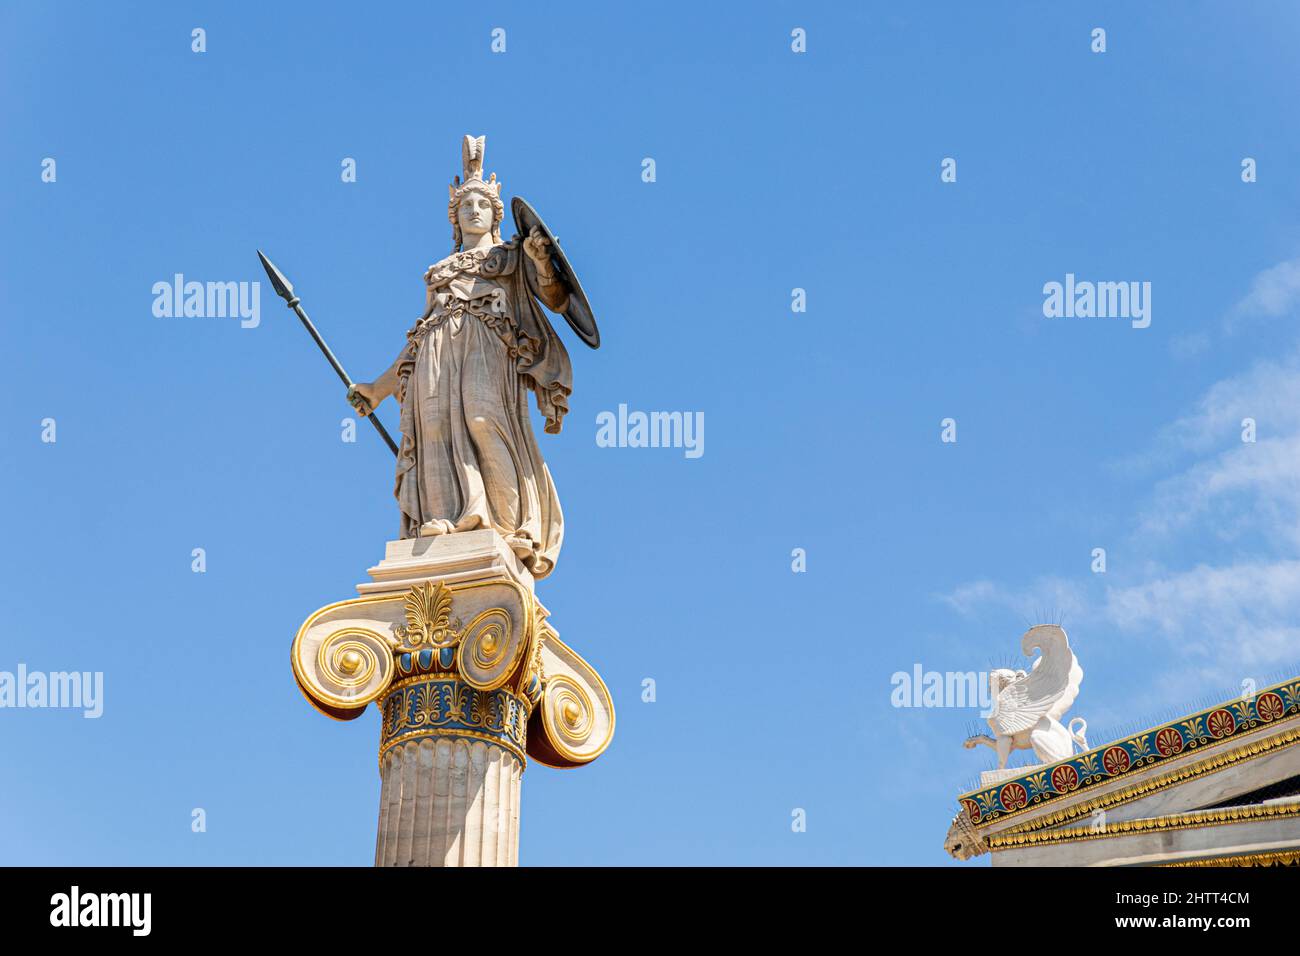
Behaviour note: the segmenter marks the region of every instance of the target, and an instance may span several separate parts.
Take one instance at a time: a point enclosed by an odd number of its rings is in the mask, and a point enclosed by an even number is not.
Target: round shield
[[[593,312],[580,283],[557,240],[531,205],[521,197],[515,196],[512,201],[511,208],[517,232],[526,238],[536,226],[550,242],[551,257],[556,271],[565,281],[570,289],[569,302],[563,313],[569,325],[584,343],[594,349],[599,348],[600,338]]]

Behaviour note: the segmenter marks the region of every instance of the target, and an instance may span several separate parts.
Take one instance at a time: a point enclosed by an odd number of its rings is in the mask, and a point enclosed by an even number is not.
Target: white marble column
[[[499,746],[462,736],[438,736],[419,739],[392,747],[384,754],[381,766],[382,783],[375,866],[518,866],[519,809],[523,766],[518,757]]]
[[[297,685],[316,710],[338,721],[358,719],[375,705],[379,713],[380,804],[374,861],[376,866],[517,866],[522,774],[529,759],[557,769],[586,765],[602,753],[613,737],[615,716],[610,693],[592,667],[561,640],[533,591],[533,580],[500,536],[489,529],[388,542],[384,561],[369,570],[370,581],[358,586],[359,597],[321,607],[304,621],[292,644],[291,663]]]

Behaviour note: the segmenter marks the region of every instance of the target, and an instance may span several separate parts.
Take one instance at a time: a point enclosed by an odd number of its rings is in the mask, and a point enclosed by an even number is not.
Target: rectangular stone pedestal
[[[535,580],[495,530],[487,529],[444,535],[387,541],[384,560],[367,571],[372,581],[357,585],[359,594],[368,595],[402,591],[427,580],[438,580],[448,585],[490,579],[511,578],[532,592]]]

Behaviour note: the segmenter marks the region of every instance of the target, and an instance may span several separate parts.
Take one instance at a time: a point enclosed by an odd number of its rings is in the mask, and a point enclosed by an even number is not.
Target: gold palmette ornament
[[[408,650],[419,650],[424,647],[439,649],[454,646],[459,639],[459,620],[453,623],[451,619],[452,598],[451,593],[442,583],[431,581],[412,587],[406,596],[404,604],[406,623],[394,627],[395,646]]]

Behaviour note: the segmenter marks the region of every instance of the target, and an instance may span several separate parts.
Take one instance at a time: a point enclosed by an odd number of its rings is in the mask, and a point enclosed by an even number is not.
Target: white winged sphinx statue
[[[1057,625],[1037,625],[1022,636],[1022,652],[1028,657],[1036,650],[1042,651],[1028,672],[1001,668],[991,671],[989,678],[993,707],[988,722],[995,736],[981,734],[968,738],[963,745],[968,749],[983,744],[995,750],[998,756],[998,769],[1004,769],[1013,749],[1032,749],[1041,763],[1053,763],[1073,756],[1075,743],[1085,752],[1089,748],[1086,738],[1086,721],[1076,716],[1066,727],[1060,721],[1076,699],[1084,673],[1071,649],[1065,631]]]

